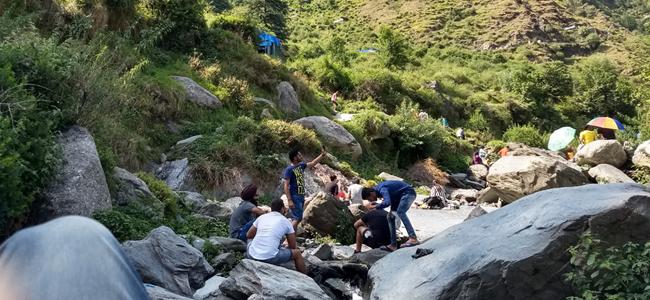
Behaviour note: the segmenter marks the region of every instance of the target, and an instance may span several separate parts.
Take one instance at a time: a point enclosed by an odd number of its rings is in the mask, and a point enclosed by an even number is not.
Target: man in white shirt
[[[363,200],[361,194],[363,187],[363,186],[359,184],[361,180],[357,177],[352,180],[353,184],[349,186],[348,191],[348,200],[350,200],[351,204],[362,204],[363,206]]]
[[[463,140],[465,139],[464,127],[460,127],[457,131],[456,134],[457,138]]]
[[[291,223],[284,215],[285,211],[284,202],[280,199],[275,199],[271,204],[271,213],[265,214],[257,218],[247,233],[247,237],[249,241],[247,245],[247,254],[248,258],[267,263],[278,265],[293,260],[295,261],[296,270],[306,275],[306,268],[304,260],[302,256],[302,250],[297,249],[295,232]],[[290,249],[280,248],[280,244],[284,235],[287,235],[287,241]]]
[[[419,115],[418,115],[420,120],[422,121],[426,121],[428,118],[429,117],[427,113],[422,110],[420,110]]]

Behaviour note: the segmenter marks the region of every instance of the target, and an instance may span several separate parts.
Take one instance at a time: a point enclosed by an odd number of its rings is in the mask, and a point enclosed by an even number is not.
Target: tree
[[[331,40],[327,46],[326,51],[334,61],[341,63],[345,66],[349,66],[349,57],[346,51],[345,46],[346,42],[343,38],[336,36]]]
[[[576,66],[576,87],[578,95],[578,102],[582,112],[592,116],[614,116],[624,107],[628,105],[625,95],[629,93],[619,93],[618,89],[619,83],[619,72],[615,65],[605,56],[600,55],[598,56],[592,56],[582,59]]]
[[[388,67],[394,66],[399,67],[405,65],[408,61],[406,53],[408,49],[408,45],[406,41],[402,35],[386,27],[382,27],[380,30],[380,33],[378,37],[378,42],[380,46],[381,55],[384,57],[384,64]]]
[[[265,29],[271,32],[281,39],[286,39],[288,35],[286,29],[286,25],[285,16],[288,11],[288,6],[283,0],[244,0],[244,4],[248,7],[251,19],[264,26]]]

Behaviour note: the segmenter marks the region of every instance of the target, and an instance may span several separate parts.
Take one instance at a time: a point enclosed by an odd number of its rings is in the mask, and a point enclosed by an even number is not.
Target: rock
[[[206,278],[215,272],[207,262],[200,251],[194,248],[183,239],[175,234],[170,228],[163,226],[152,230],[147,237],[138,241],[128,241],[122,244],[122,247],[138,272],[143,281],[160,286],[174,293],[185,296],[192,296],[195,291],[203,286]]]
[[[179,194],[186,206],[190,208],[193,212],[198,213],[201,209],[202,208],[207,205],[211,202],[206,199],[201,194],[194,192],[180,191]]]
[[[373,249],[371,250],[355,254],[350,257],[349,260],[350,263],[356,263],[365,264],[371,268],[376,262],[390,253],[390,252],[385,251],[378,249]]]
[[[458,189],[453,191],[450,194],[450,199],[453,200],[459,201],[464,200],[468,202],[473,202],[477,201],[478,191],[474,189]]]
[[[186,77],[176,76],[172,76],[175,80],[179,82],[184,86],[186,93],[186,100],[201,106],[214,110],[220,109],[222,105],[221,101],[214,95],[199,85],[191,79]]]
[[[523,143],[515,142],[508,142],[507,145],[509,147],[510,151],[512,151],[523,148],[530,148],[528,149],[532,148]]]
[[[352,156],[352,160],[356,160],[362,155],[362,148],[356,139],[341,125],[323,116],[309,116],[296,120],[295,122],[307,128],[314,130],[326,141],[336,149],[343,152],[349,152]]]
[[[226,295],[238,300],[244,300],[253,294],[264,295],[264,299],[301,299],[308,300],[312,299],[316,300],[327,299],[327,296],[314,281],[306,275],[277,266],[248,259],[245,259],[230,272],[230,277],[223,282],[220,286],[220,290]]]
[[[588,183],[588,179],[583,175],[582,171],[569,166],[566,161],[556,160],[535,156],[507,156],[500,159],[493,165],[487,178],[488,183],[491,188],[495,189],[500,198],[507,203],[511,203],[525,195],[529,195],[542,190],[560,187],[566,187],[583,185]]]
[[[176,144],[176,146],[182,146],[187,145],[193,142],[198,139],[204,137],[201,135],[197,135],[190,137],[186,139],[179,141]]]
[[[349,246],[337,244],[332,244],[331,247],[332,248],[331,257],[332,260],[348,260],[354,253],[355,249]]]
[[[452,177],[457,180],[461,181],[465,181],[469,177],[467,173],[455,173],[457,174],[453,174],[449,177]]]
[[[267,99],[256,97],[254,97],[254,101],[257,102],[274,107],[275,107],[275,103]]]
[[[113,202],[114,204],[124,206],[133,201],[139,201],[143,199],[155,198],[145,182],[126,170],[121,168],[115,167],[114,170],[114,178],[120,182],[118,190],[114,192]]]
[[[374,133],[367,135],[366,138],[370,141],[386,138],[390,135],[391,132],[390,129],[386,123],[382,123],[377,129]]]
[[[487,214],[488,212],[484,210],[481,206],[477,206],[470,212],[469,216],[463,221],[467,221],[474,218]]]
[[[382,259],[371,267],[369,274],[371,292],[368,298],[380,300],[387,299],[563,299],[575,295],[570,283],[562,275],[571,270],[569,247],[577,244],[584,229],[588,227],[592,235],[606,242],[608,246],[619,246],[628,241],[646,243],[649,237],[647,229],[650,224],[650,194],[644,185],[618,183],[606,185],[595,185],[547,190],[530,195],[479,218],[473,219],[450,228],[428,240],[420,247],[434,250],[433,254],[416,259],[410,258],[416,249],[402,249],[391,254],[389,259]],[[512,246],[517,245],[514,252]]]
[[[468,176],[473,176],[482,180],[485,180],[487,176],[489,171],[487,167],[484,165],[478,164],[474,164],[469,167],[467,171]]]
[[[344,212],[350,213],[348,207],[341,201],[329,194],[323,192],[319,192],[318,195],[305,204],[305,207],[301,224],[305,230],[317,233],[323,236],[334,236],[336,229],[336,219],[339,213]]]
[[[469,180],[465,180],[464,183],[471,188],[477,190],[481,190],[485,188],[485,184],[478,182]]]
[[[499,198],[498,194],[495,189],[488,187],[478,192],[477,198],[477,203],[481,204],[482,203],[494,203],[498,202]]]
[[[201,250],[201,249],[205,243],[205,240],[194,236],[180,235],[180,237],[181,237],[190,243],[193,247],[199,250]],[[189,236],[193,238],[193,240],[189,240]]]
[[[348,122],[346,121],[351,121],[356,114],[353,114],[341,113],[333,116],[334,119],[341,121]]]
[[[168,161],[164,163],[156,170],[155,175],[156,177],[166,183],[170,188],[174,190],[191,191],[195,191],[194,187],[194,183],[189,173],[190,168],[189,167],[188,158],[183,159],[174,161]]]
[[[648,140],[639,145],[634,152],[634,154],[632,160],[635,165],[650,167],[650,140]]]
[[[629,177],[619,169],[611,165],[607,164],[600,164],[595,167],[589,169],[589,175],[594,178],[597,182],[601,184],[614,183],[635,183],[635,181]]]
[[[151,300],[190,300],[193,298],[190,298],[178,295],[171,292],[161,287],[149,284],[144,284],[146,290]]]
[[[314,256],[322,260],[327,260],[331,259],[332,255],[332,247],[328,244],[322,244],[317,247],[317,248],[309,250],[309,253]]]
[[[262,110],[261,115],[260,114],[261,119],[272,119],[273,117],[273,116],[270,111],[266,108]]]
[[[567,158],[565,154],[561,152],[557,151],[550,151],[543,149],[529,147],[523,144],[521,147],[514,150],[508,152],[507,156],[537,156],[549,158],[554,159],[566,160]]]
[[[306,268],[310,268],[310,266],[314,265],[318,265],[323,263],[323,261],[317,257],[312,255],[311,254],[307,252],[303,252],[302,256],[303,256]],[[278,266],[291,270],[296,271],[295,265],[295,261],[294,260],[290,260],[290,261],[278,265]]]
[[[228,222],[233,213],[233,211],[229,206],[219,202],[211,202],[204,206],[199,210],[198,214],[208,216],[219,220],[224,222]]]
[[[615,167],[620,167],[627,161],[627,157],[622,145],[615,140],[597,140],[586,145],[576,153],[575,158],[576,163],[580,165],[587,164],[594,166],[601,164],[609,164]]]
[[[54,137],[62,153],[62,165],[55,180],[42,191],[42,196],[34,202],[30,214],[30,224],[39,224],[62,216],[75,215],[90,217],[96,212],[111,209],[111,199],[107,183],[95,145],[93,138],[85,128],[78,126],[73,126]]]
[[[224,205],[228,207],[234,211],[243,201],[243,199],[239,197],[232,197],[223,202],[223,206]]]
[[[363,217],[367,211],[365,207],[361,204],[352,204],[348,206],[348,207],[351,213],[355,220],[355,221],[361,219],[361,217]]]
[[[217,297],[224,296],[222,292],[220,291],[219,286],[222,282],[226,280],[226,278],[219,276],[213,276],[205,282],[205,286],[196,291],[193,296],[193,299],[198,300],[217,300]]]
[[[299,100],[298,102],[298,97],[293,87],[289,82],[284,81],[279,83],[278,87],[279,97],[279,107],[286,113],[290,115],[299,115],[301,111],[301,106]]]
[[[379,174],[378,177],[386,181],[396,180],[397,181],[404,181],[404,179],[390,174],[385,172],[383,172]]]
[[[467,189],[467,185],[465,184],[460,180],[456,177],[452,175],[448,177],[449,182],[451,186],[463,189]],[[466,177],[467,179],[467,174],[463,174],[465,179]],[[458,174],[453,174],[456,175]]]
[[[218,237],[214,236],[216,237],[210,237],[208,240],[215,245],[219,246],[224,249],[229,250],[240,252],[246,252],[246,243],[241,240],[232,238],[222,237]]]
[[[211,266],[216,270],[220,270],[227,265],[234,266],[237,264],[237,261],[234,255],[235,254],[229,253],[231,252],[227,252],[221,254],[214,257],[211,263]]]
[[[337,299],[352,299],[352,294],[347,285],[343,280],[336,278],[330,278],[326,280],[325,281],[325,285],[336,295]]]
[[[304,183],[306,195],[307,198],[312,197],[324,189],[325,185],[319,177],[315,175],[312,169],[304,169]],[[280,197],[284,195],[284,179],[280,178],[280,179],[276,188],[274,194]]]

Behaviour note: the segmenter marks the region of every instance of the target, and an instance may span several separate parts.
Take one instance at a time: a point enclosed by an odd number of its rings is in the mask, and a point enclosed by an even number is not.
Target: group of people
[[[295,231],[302,220],[306,192],[304,173],[305,169],[314,167],[327,153],[327,149],[323,147],[322,153],[309,163],[304,162],[302,154],[294,149],[289,154],[291,164],[284,171],[284,189],[291,221],[285,217],[286,208],[282,199],[272,200],[270,213],[266,213],[257,207],[257,187],[253,184],[244,188],[240,195],[243,201],[235,210],[229,224],[229,233],[231,238],[237,238],[247,242],[247,254],[248,258],[273,264],[280,264],[294,260],[296,268],[299,272],[306,273],[302,250],[297,248]],[[384,181],[371,188],[362,187],[359,178],[355,178],[347,193],[339,193],[337,177],[333,176],[325,191],[331,194],[347,198],[353,203],[363,204],[366,199],[365,208],[369,211],[354,224],[356,232],[356,252],[360,252],[363,244],[391,252],[403,247],[411,247],[420,244],[406,213],[416,199],[416,192],[409,184],[399,181]],[[398,246],[396,231],[396,217],[401,219],[409,235],[409,240]],[[390,208],[390,212],[386,211],[385,208]],[[282,242],[286,235],[286,242]]]

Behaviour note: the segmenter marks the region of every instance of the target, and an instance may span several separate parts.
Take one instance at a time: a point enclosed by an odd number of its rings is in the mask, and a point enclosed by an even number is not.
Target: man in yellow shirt
[[[584,130],[580,132],[579,137],[579,141],[581,145],[586,145],[594,141],[596,137],[594,132],[591,130],[589,130],[589,126],[584,126],[583,129]]]

